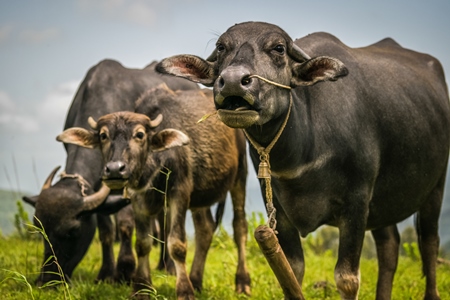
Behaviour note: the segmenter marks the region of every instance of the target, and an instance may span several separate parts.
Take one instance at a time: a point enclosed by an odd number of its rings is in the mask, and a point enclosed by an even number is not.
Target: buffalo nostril
[[[104,174],[106,175],[110,175],[111,172],[108,166],[105,166],[104,170]]]
[[[111,161],[106,164],[104,168],[104,175],[108,177],[115,178],[123,177],[126,173],[127,172],[125,163],[121,161]]]
[[[245,86],[251,83],[252,81],[252,79],[250,77],[246,76],[247,77],[243,77],[241,81],[241,83],[244,87]]]
[[[223,77],[219,77],[219,82],[218,83],[220,88],[222,88],[223,87],[225,83]]]

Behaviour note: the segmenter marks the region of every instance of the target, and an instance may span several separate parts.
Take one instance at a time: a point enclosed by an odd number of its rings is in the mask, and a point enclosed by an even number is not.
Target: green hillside
[[[15,228],[14,223],[14,216],[18,211],[18,206],[17,202],[21,202],[23,205],[23,207],[28,214],[30,221],[34,213],[34,208],[27,204],[23,202],[21,198],[22,194],[15,192],[0,190],[0,232],[4,235],[8,235],[14,232]]]

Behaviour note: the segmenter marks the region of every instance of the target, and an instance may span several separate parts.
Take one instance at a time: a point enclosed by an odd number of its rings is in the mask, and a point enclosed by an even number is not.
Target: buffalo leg
[[[120,247],[117,264],[115,278],[116,281],[130,283],[136,264],[132,249],[132,235],[135,227],[134,222],[134,216],[132,206],[128,205],[119,211],[116,215],[117,229],[120,241]]]
[[[251,281],[246,262],[246,247],[248,232],[248,226],[246,218],[245,207],[246,189],[245,191],[246,183],[246,171],[245,174],[239,174],[236,184],[230,191],[233,205],[233,222],[234,240],[238,250],[238,264],[235,278],[236,292],[251,295],[251,290],[250,285]]]
[[[137,257],[137,266],[136,271],[133,277],[133,291],[137,293],[143,289],[149,289],[152,285],[150,270],[149,257],[153,241],[150,235],[151,231],[151,224],[149,217],[145,208],[139,206],[140,203],[146,203],[141,199],[132,200],[135,218],[136,236],[135,248]],[[137,298],[149,298],[142,295],[137,294]]]
[[[277,236],[279,243],[289,263],[300,286],[302,285],[304,274],[305,265],[304,262],[304,256],[299,233],[297,229],[291,224],[286,215],[281,207],[277,205],[277,204],[274,198],[274,205],[277,210],[276,213],[277,226],[275,228],[278,233]]]
[[[187,274],[186,265],[186,259],[187,249],[185,225],[186,216],[189,200],[184,199],[189,199],[189,195],[173,195],[169,202],[170,228],[168,239],[168,248],[170,256],[174,261],[176,272],[176,291],[178,300],[189,300],[194,299],[194,289]]]
[[[191,209],[195,231],[195,252],[191,270],[190,275],[190,279],[192,283],[194,288],[199,291],[203,290],[202,289],[203,277],[204,270],[207,254],[211,244],[215,228],[215,225],[210,208],[209,207],[205,208]]]
[[[114,260],[114,256],[113,247],[115,236],[114,227],[111,219],[109,215],[97,214],[97,224],[99,232],[99,238],[101,242],[102,254],[102,263],[101,268],[97,276],[96,281],[106,281],[113,278],[115,265]]]
[[[359,194],[352,199],[348,199],[347,203],[360,203],[360,205],[355,205],[342,208],[341,214],[343,215],[341,223],[339,227],[339,247],[338,260],[336,265],[334,274],[336,285],[342,299],[357,299],[360,285],[360,273],[359,266],[362,247],[365,235],[366,222],[367,210],[363,200],[361,200]]]
[[[426,289],[424,299],[440,299],[436,283],[436,270],[437,258],[439,247],[438,222],[442,202],[444,182],[445,182],[445,177],[444,175],[437,187],[432,191],[428,198],[418,212],[416,220],[416,228],[419,241],[419,245],[422,261],[422,267],[423,273],[426,279]]]
[[[391,299],[392,285],[398,261],[398,256],[400,237],[396,225],[392,225],[387,227],[371,231],[376,244],[378,263],[378,276],[376,298],[378,300],[387,299]]]
[[[167,241],[167,237],[169,232],[170,224],[169,226],[170,218],[164,213],[166,212],[162,211],[157,216],[159,227],[160,253],[160,257],[159,262],[157,268],[159,270],[166,270],[167,273],[171,275],[175,275],[175,268],[174,263],[170,256],[168,252]]]

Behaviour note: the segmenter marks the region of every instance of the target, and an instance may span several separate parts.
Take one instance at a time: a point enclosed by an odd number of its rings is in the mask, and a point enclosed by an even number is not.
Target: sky
[[[310,33],[321,31],[329,32],[351,47],[365,46],[387,37],[393,38],[404,47],[433,55],[440,60],[447,75],[450,76],[450,0],[427,1],[409,0],[370,1],[362,0],[284,1],[248,0],[244,1],[180,0],[101,0],[44,1],[30,0],[11,1],[0,0],[0,189],[11,189],[21,193],[37,194],[46,177],[55,166],[60,165],[64,168],[66,155],[63,146],[54,139],[62,130],[67,111],[78,87],[89,68],[106,58],[117,60],[127,67],[142,68],[151,62],[172,55],[186,53],[207,57],[213,49],[218,36],[235,23],[247,21],[262,21],[276,24],[285,30],[292,38],[299,38]],[[258,189],[253,169],[249,176],[249,190]],[[247,205],[263,206],[258,196],[251,196]]]

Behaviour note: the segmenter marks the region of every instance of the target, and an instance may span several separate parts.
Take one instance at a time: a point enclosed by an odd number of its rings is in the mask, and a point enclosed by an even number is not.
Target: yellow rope
[[[285,128],[288,121],[293,103],[292,95],[290,95],[290,101],[288,111],[285,119],[282,125],[274,138],[270,144],[265,148],[258,143],[243,129],[245,135],[252,145],[257,151],[260,156],[260,163],[258,173],[258,178],[265,179],[266,191],[266,199],[267,203],[266,205],[268,217],[268,226],[277,234],[276,227],[276,209],[273,205],[273,200],[272,196],[273,194],[271,184],[271,175],[269,154],[271,150],[275,144],[278,140]],[[254,74],[247,77],[250,78],[257,78],[275,86],[290,90],[291,90],[291,86],[284,85],[270,80],[258,75]],[[206,114],[199,120],[196,122],[198,123],[202,122],[211,116],[217,113],[217,111],[213,113]]]
[[[81,175],[77,174],[68,174],[64,171],[62,171],[60,175],[60,177],[61,179],[66,178],[72,178],[77,179],[77,181],[81,189],[81,193],[83,197],[85,197],[87,196],[85,192],[86,188],[87,187],[91,187],[91,186]]]
[[[290,114],[293,103],[292,95],[290,95],[290,101],[288,111],[285,119],[283,123],[274,138],[265,149],[257,142],[244,130],[244,133],[252,146],[255,148],[260,156],[260,163],[258,173],[258,175],[263,175],[264,177],[257,177],[262,178],[265,180],[266,199],[267,203],[266,205],[268,217],[268,226],[276,233],[276,209],[273,205],[272,191],[271,184],[271,180],[270,161],[269,156],[270,152],[277,141],[283,132],[287,124]],[[267,176],[264,176],[264,171],[261,169],[266,167],[266,165],[268,169]]]
[[[252,78],[254,77],[262,80],[270,84],[283,88],[291,90],[291,87],[289,86],[278,83],[275,82],[260,76],[255,74],[256,75],[251,75],[247,78]]]

